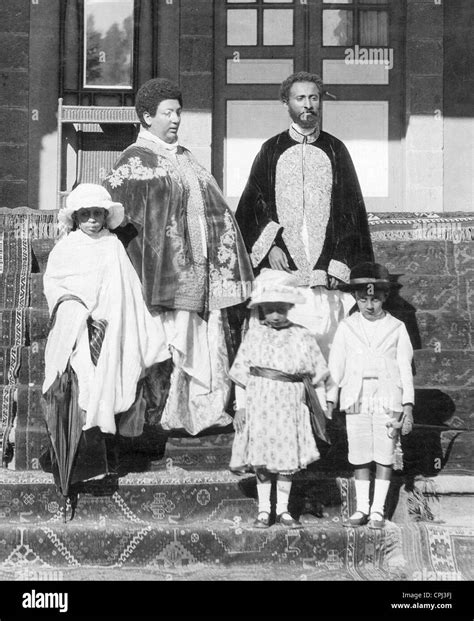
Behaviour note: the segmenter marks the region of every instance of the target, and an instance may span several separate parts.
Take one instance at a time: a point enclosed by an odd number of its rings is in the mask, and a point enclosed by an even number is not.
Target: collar
[[[164,141],[160,138],[149,131],[142,127],[141,128],[138,137],[146,140],[151,141],[157,144],[161,147],[175,154],[176,154],[179,145],[178,140],[171,144]]]
[[[298,126],[294,123],[292,123],[289,129],[289,134],[292,139],[297,142],[302,143],[307,143],[311,144],[317,141],[320,134],[320,129],[318,125],[312,133],[307,135],[303,134],[299,130]]]

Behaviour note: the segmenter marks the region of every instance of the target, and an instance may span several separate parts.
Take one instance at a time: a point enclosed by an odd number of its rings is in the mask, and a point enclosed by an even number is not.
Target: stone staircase
[[[85,567],[165,572],[176,577],[258,579],[263,566],[277,574],[286,570],[297,580],[302,575],[309,579],[422,579],[423,571],[450,571],[460,579],[472,579],[472,500],[473,496],[472,431],[472,418],[474,350],[472,340],[472,242],[435,239],[411,240],[409,233],[418,230],[416,218],[385,217],[371,224],[377,260],[386,264],[402,287],[389,299],[391,312],[405,321],[417,352],[415,357],[417,397],[415,422],[431,427],[418,427],[404,441],[404,470],[393,477],[388,503],[389,518],[385,531],[341,528],[341,521],[354,510],[354,490],[347,461],[343,415],[336,416],[329,430],[333,443],[322,459],[296,478],[289,508],[302,519],[303,529],[289,531],[277,525],[263,532],[251,527],[257,508],[255,478],[250,475],[238,477],[227,470],[233,433],[230,428],[192,438],[175,435],[167,438],[151,430],[124,450],[120,476],[79,484],[66,522],[51,474],[41,472],[38,459],[47,442],[41,409],[41,388],[48,315],[42,289],[42,274],[54,239],[53,212],[38,225],[39,214],[25,209],[0,214],[3,224],[0,278],[1,307],[0,378],[4,467],[0,474],[0,575],[19,579],[55,568],[65,577]],[[473,221],[460,215],[461,226],[466,231]],[[435,542],[449,542],[441,549]]]

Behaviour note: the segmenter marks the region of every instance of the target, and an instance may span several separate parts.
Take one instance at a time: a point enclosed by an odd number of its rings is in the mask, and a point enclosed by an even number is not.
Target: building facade
[[[369,212],[448,212],[471,211],[473,202],[473,45],[469,30],[474,7],[469,0],[192,0],[12,0],[0,6],[0,130],[0,207],[56,208],[58,190],[68,191],[76,181],[90,180],[83,168],[97,162],[89,154],[101,151],[119,151],[133,140],[136,127],[132,124],[65,124],[58,141],[58,99],[65,105],[92,107],[132,107],[136,89],[149,78],[161,76],[176,80],[183,90],[185,111],[179,137],[216,176],[232,206],[236,205],[254,156],[264,140],[287,127],[288,115],[278,99],[279,83],[293,71],[304,70],[319,73],[324,80],[323,129],[343,139],[352,154]]]

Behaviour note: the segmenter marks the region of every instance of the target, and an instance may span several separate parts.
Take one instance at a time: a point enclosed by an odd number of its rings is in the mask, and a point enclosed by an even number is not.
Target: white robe
[[[121,243],[115,235],[104,229],[94,238],[78,230],[61,239],[51,252],[44,278],[44,289],[50,313],[62,296],[73,295],[82,301],[65,301],[59,305],[54,323],[49,335],[45,353],[45,379],[43,385],[43,394],[65,370],[69,359],[78,379],[80,408],[85,411],[84,430],[97,426],[105,433],[116,433],[115,415],[128,410],[135,400],[137,383],[143,370],[170,357],[164,330],[160,322],[151,316],[144,303],[140,281]],[[104,320],[108,323],[96,367],[91,361],[88,331],[86,321],[89,316],[96,320]]]

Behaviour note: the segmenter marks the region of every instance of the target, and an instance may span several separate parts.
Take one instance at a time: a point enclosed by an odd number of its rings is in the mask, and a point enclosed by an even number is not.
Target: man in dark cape
[[[293,122],[290,128],[266,141],[256,157],[236,212],[236,217],[256,273],[265,267],[290,271],[297,277],[300,286],[304,287],[307,303],[293,308],[291,320],[304,325],[318,335],[322,351],[327,356],[334,332],[339,322],[353,304],[353,299],[338,290],[339,284],[348,282],[351,267],[360,262],[374,260],[365,207],[357,176],[348,150],[340,140],[320,129],[320,100],[322,93],[322,82],[317,75],[301,72],[288,77],[281,86],[280,96]]]

